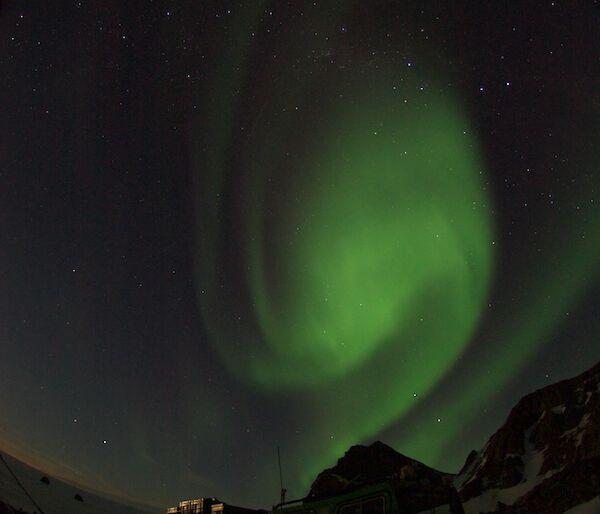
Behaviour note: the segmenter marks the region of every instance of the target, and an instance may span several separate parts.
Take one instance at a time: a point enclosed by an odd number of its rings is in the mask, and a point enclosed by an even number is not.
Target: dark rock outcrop
[[[505,507],[501,512],[509,514],[529,514],[533,513],[560,514],[576,506],[586,502],[600,494],[600,458],[596,457],[578,462],[567,467],[541,483],[510,506]]]
[[[411,513],[418,512],[444,504],[451,504],[454,512],[462,512],[458,495],[452,484],[454,475],[438,471],[399,453],[383,443],[378,441],[368,446],[359,445],[351,447],[335,466],[320,473],[312,484],[307,501],[343,494],[366,485],[381,482],[388,482],[395,492],[401,512]]]
[[[400,479],[410,481],[425,481],[433,486],[451,486],[454,475],[438,471],[399,453],[382,442],[378,441],[368,446],[357,445],[350,448],[334,467],[325,470],[318,475],[311,487],[308,498],[318,498],[340,494],[361,485],[392,479]]]
[[[591,499],[600,492],[592,473],[586,480],[581,469],[592,469],[600,455],[600,363],[577,377],[548,386],[524,397],[512,410],[503,426],[493,435],[480,453],[470,454],[455,482],[463,502],[478,498],[483,498],[498,491],[498,502],[506,504],[501,511],[510,513],[533,512],[563,512],[550,505],[573,506]],[[581,475],[582,479],[578,481],[572,478]],[[510,498],[509,504],[501,498]]]

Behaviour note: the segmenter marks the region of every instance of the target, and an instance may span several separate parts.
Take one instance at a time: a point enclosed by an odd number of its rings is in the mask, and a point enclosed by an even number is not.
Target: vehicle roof
[[[333,495],[321,498],[304,498],[301,503],[278,507],[273,511],[289,513],[304,511],[311,509],[316,509],[322,506],[328,505],[342,503],[366,496],[374,495],[381,492],[392,492],[390,485],[386,482],[377,482],[379,483],[365,485],[354,489],[348,492],[336,495]]]

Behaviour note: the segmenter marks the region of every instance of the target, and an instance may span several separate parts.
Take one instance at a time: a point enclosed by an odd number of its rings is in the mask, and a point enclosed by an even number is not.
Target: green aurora
[[[280,498],[279,447],[287,500],[304,496],[318,472],[333,465],[353,445],[382,441],[401,453],[449,474],[459,472],[471,450],[481,450],[523,395],[583,372],[600,360],[600,97],[597,29],[600,12],[593,3],[513,4],[508,2],[220,1],[131,2],[3,3],[3,108],[1,269],[0,450],[39,470],[36,474],[63,480],[81,489],[150,505],[157,513],[185,498],[215,497],[231,505],[268,509]]]
[[[229,365],[266,388],[305,387],[344,377],[366,363],[379,350],[408,353],[416,340],[427,341],[427,350],[417,358],[431,362],[430,377],[436,377],[454,360],[471,334],[486,293],[490,267],[490,232],[488,220],[476,207],[488,203],[482,190],[479,172],[481,164],[473,149],[472,139],[464,135],[465,123],[452,109],[433,99],[427,109],[415,109],[381,93],[376,104],[358,99],[359,111],[332,115],[338,126],[311,129],[316,140],[311,163],[301,163],[295,180],[269,169],[268,156],[259,156],[251,162],[251,176],[267,168],[261,184],[252,184],[254,193],[246,206],[244,253],[248,267],[249,296],[256,307],[256,339],[263,348],[249,360],[238,352]],[[442,313],[432,324],[421,322],[432,310]],[[265,212],[265,206],[279,204],[276,212]],[[270,137],[279,132],[278,127],[271,127]],[[286,199],[278,203],[277,195],[283,195]]]
[[[292,72],[271,63],[259,75],[273,77],[272,84],[253,83],[249,62],[255,62],[249,28],[261,9],[240,14],[229,47],[223,49],[225,65],[210,88],[213,94],[206,106],[207,118],[220,120],[201,141],[194,141],[201,173],[197,173],[197,283],[199,302],[210,339],[229,373],[254,389],[256,395],[283,399],[294,407],[286,416],[305,428],[286,444],[288,459],[302,468],[291,471],[292,479],[305,489],[317,471],[330,464],[351,445],[377,436],[415,410],[451,371],[471,342],[486,311],[494,269],[493,199],[487,194],[484,159],[468,114],[459,97],[443,90],[444,74],[427,68],[427,51],[418,60],[420,69],[414,73],[379,67],[370,75],[324,69],[319,77]],[[456,382],[462,395],[434,413],[426,407],[413,422],[414,430],[388,440],[402,452],[436,465],[476,406],[493,397],[498,388],[535,352],[547,332],[558,323],[555,315],[583,291],[586,278],[598,268],[597,259],[588,259],[578,275],[550,305],[534,289],[521,316],[503,315],[512,318],[496,336],[501,342],[497,364]],[[556,265],[559,272],[577,264],[584,246],[599,245],[590,237]],[[423,421],[433,416],[455,420],[440,427]],[[293,62],[295,48],[289,43],[279,61]],[[255,100],[246,104],[231,101],[236,90]],[[528,324],[526,320],[541,304],[543,316]],[[357,70],[366,66],[367,55],[353,57]],[[531,282],[544,282],[543,275]]]

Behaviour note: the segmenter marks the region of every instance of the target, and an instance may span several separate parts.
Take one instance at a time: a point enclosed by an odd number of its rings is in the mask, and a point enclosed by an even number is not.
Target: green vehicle
[[[404,480],[389,480],[360,486],[346,493],[324,498],[306,498],[279,504],[274,507],[270,514],[465,514],[455,489],[451,487],[441,486],[434,487],[426,483],[408,483]]]

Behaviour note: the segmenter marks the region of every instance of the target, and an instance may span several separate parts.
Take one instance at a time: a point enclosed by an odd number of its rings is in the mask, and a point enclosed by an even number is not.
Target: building
[[[213,497],[199,498],[180,501],[178,505],[167,509],[165,514],[266,514],[265,510],[258,510],[240,507],[224,503]]]
[[[174,507],[171,507],[166,510],[166,514],[211,514],[211,508],[213,504],[222,503],[214,497],[210,497],[208,498],[199,498],[180,501],[178,505]]]

